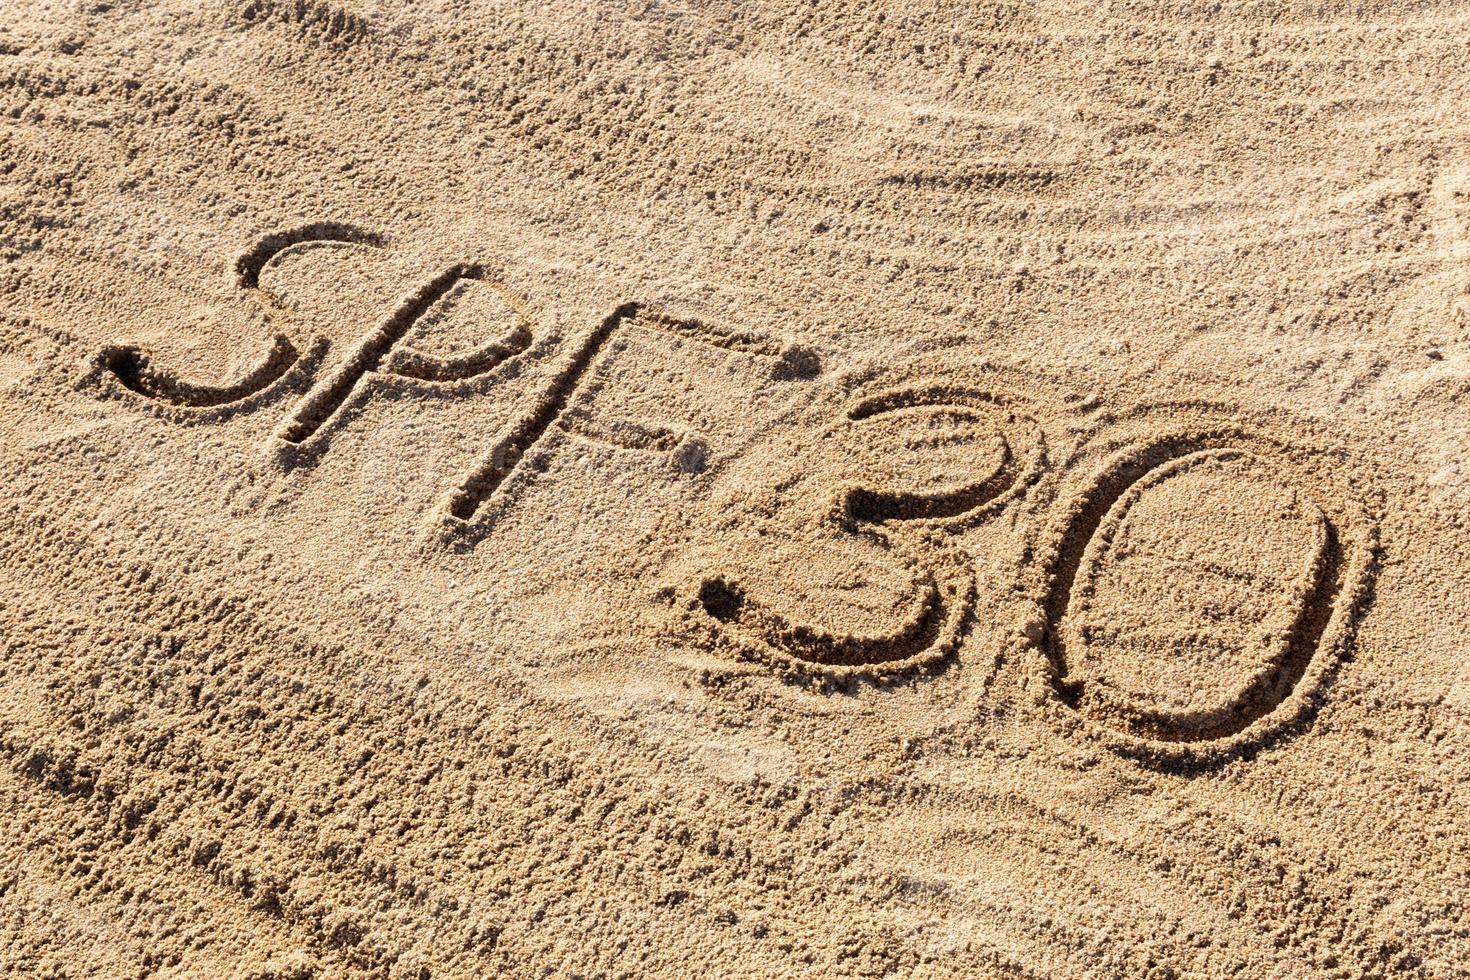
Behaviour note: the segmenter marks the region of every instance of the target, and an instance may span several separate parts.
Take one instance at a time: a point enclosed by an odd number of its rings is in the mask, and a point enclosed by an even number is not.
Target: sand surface
[[[0,13],[0,974],[17,977],[938,976],[1283,978],[1470,975],[1470,10],[1465,3],[525,3],[267,0],[8,2]]]

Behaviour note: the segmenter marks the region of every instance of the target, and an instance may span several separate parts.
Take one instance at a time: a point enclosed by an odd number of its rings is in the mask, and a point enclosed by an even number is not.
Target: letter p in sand
[[[440,274],[404,302],[384,321],[367,334],[335,369],[316,382],[277,432],[288,443],[303,444],[341,407],[367,373],[375,372],[428,381],[445,382],[463,380],[482,373],[526,349],[532,337],[524,319],[510,336],[459,357],[437,358],[409,349],[394,349],[413,324],[463,280],[476,281],[484,279],[483,269],[474,265],[457,265]]]

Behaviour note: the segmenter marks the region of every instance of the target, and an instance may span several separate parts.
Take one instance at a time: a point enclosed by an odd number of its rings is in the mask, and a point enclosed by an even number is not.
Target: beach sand
[[[542,976],[1470,977],[1470,72],[1460,3],[475,3],[287,0],[11,2],[0,8],[0,965],[5,976],[267,978]]]

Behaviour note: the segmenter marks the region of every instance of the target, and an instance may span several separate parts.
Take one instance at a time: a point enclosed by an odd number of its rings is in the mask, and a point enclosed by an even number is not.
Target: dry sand
[[[1470,6],[1460,3],[721,4],[10,0],[0,8],[0,966],[4,976],[215,977],[725,976],[1336,977],[1470,975],[1470,302]]]

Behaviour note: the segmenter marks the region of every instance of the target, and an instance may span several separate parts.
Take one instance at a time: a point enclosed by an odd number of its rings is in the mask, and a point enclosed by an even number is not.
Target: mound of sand
[[[412,4],[386,0],[16,3],[0,8],[0,794],[0,961],[7,976],[783,976],[1470,976],[1470,678],[1464,657],[1470,628],[1470,92],[1463,4],[949,5]]]

